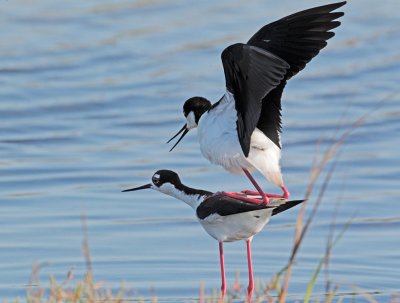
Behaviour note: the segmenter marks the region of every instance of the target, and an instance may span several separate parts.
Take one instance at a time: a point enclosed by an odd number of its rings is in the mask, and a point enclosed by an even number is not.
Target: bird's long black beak
[[[138,190],[147,189],[151,188],[151,184],[148,184],[134,188],[123,190],[122,192],[134,191]]]
[[[181,137],[178,140],[170,150],[170,152],[172,151],[183,138],[188,132],[189,130],[187,129],[187,125],[185,124],[179,131],[176,135],[175,135],[169,140],[166,142],[168,143],[174,139],[181,133],[182,133]]]

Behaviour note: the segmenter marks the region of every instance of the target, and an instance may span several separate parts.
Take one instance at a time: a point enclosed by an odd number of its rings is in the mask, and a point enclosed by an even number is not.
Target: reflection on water
[[[178,171],[185,183],[212,191],[241,189],[249,186],[244,178],[230,175],[201,157],[194,134],[186,136],[185,142],[170,154],[165,142],[183,122],[181,107],[184,100],[193,95],[202,95],[217,101],[225,89],[219,53],[230,43],[247,40],[261,25],[303,8],[321,4],[314,0],[308,3],[251,1],[187,2],[178,1],[56,2],[43,0],[32,5],[25,0],[1,2],[0,91],[0,214],[0,298],[13,298],[24,295],[33,262],[49,262],[40,272],[43,281],[52,273],[61,282],[70,268],[74,266],[76,279],[82,276],[85,266],[81,250],[82,236],[79,216],[84,212],[88,216],[89,238],[95,277],[117,289],[121,282],[148,297],[150,287],[155,287],[159,298],[196,297],[201,279],[209,289],[219,285],[217,245],[197,224],[189,208],[179,202],[150,191],[122,194],[120,189],[146,183],[155,170],[166,168]],[[283,169],[287,185],[295,198],[302,198],[308,183],[309,174],[318,142],[328,144],[363,114],[369,113],[365,123],[353,132],[343,149],[339,163],[316,220],[300,252],[290,287],[292,296],[301,296],[324,250],[335,211],[338,228],[354,216],[352,225],[334,250],[330,272],[332,283],[337,283],[345,295],[354,284],[385,302],[398,287],[399,273],[398,209],[400,165],[397,149],[400,113],[398,87],[400,72],[398,1],[390,0],[380,5],[367,1],[347,3],[341,26],[327,48],[302,72],[289,82],[284,97]],[[287,263],[297,211],[275,219],[253,242],[255,276],[266,282]],[[246,268],[244,243],[233,243],[226,246],[227,278],[231,284],[238,269],[245,278]],[[315,292],[323,294],[325,281],[322,275]]]

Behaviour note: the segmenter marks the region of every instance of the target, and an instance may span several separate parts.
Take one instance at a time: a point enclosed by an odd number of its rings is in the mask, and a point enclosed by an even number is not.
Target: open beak
[[[188,131],[187,126],[186,123],[176,135],[175,135],[169,140],[166,142],[168,143],[174,139],[181,133],[182,133],[181,137],[178,140],[170,150],[170,152],[172,151],[183,138],[188,132],[189,130]]]
[[[123,190],[122,192],[134,191],[138,190],[147,189],[151,188],[152,185],[151,184],[148,184],[134,188]]]

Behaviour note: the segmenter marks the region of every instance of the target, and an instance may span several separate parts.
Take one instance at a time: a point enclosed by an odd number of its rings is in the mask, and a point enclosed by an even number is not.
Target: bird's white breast
[[[264,209],[225,216],[221,216],[217,214],[213,214],[199,221],[208,234],[219,241],[226,242],[230,242],[240,240],[245,240],[253,236],[262,230],[263,228],[268,222],[272,213],[272,209]]]
[[[200,119],[198,125],[198,137],[201,151],[204,157],[214,164],[221,165],[227,170],[238,175],[242,173],[242,167],[250,169],[253,168],[249,164],[244,155],[239,142],[236,128],[237,114],[232,93],[227,92],[217,106],[208,112],[204,113]]]

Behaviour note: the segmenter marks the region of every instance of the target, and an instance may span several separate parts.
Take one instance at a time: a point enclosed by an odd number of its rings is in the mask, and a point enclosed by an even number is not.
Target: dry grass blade
[[[396,91],[387,95],[372,109],[352,123],[352,125],[340,136],[336,142],[332,144],[322,156],[322,159],[318,159],[319,152],[316,155],[310,177],[310,182],[304,198],[308,200],[321,173],[325,167],[328,161],[336,157],[340,148],[354,131],[362,125],[371,114],[376,112],[379,108],[389,100],[396,96],[400,92]],[[332,174],[336,165],[332,165],[330,170],[325,178],[316,203],[315,204],[310,216],[304,226],[303,225],[307,204],[307,200],[302,206],[297,219],[295,233],[293,248],[289,259],[286,273],[284,279],[282,288],[279,297],[279,303],[284,303],[286,300],[289,282],[291,276],[294,260],[304,237],[316,213]],[[320,145],[317,145],[317,150],[320,151]]]
[[[327,294],[326,299],[324,303],[331,303],[334,297],[335,296],[338,289],[336,286],[335,288],[331,293]],[[338,300],[339,302],[339,299]]]
[[[83,235],[83,239],[82,248],[86,265],[87,272],[92,273],[92,265],[90,252],[88,240],[88,234],[87,219],[85,214],[83,212],[81,215],[81,226]]]
[[[326,253],[321,259],[307,287],[306,294],[305,293],[304,303],[308,303],[311,297],[314,286],[321,269],[324,264],[326,264],[327,260],[328,259],[330,255]],[[352,223],[352,219],[345,224],[345,225],[335,239],[329,243],[329,247],[326,249],[330,252],[333,248],[343,236],[346,231],[351,224]],[[327,292],[327,301],[329,297],[331,297],[329,301],[329,303],[332,299],[332,294],[336,293],[337,289],[335,289],[334,292]]]
[[[284,303],[286,299],[287,291],[291,274],[294,261],[296,255],[312,221],[313,221],[328,185],[337,163],[337,157],[334,162],[330,169],[325,178],[318,196],[317,200],[307,221],[303,228],[303,221],[305,208],[303,206],[298,218],[296,226],[296,232],[295,239],[288,265],[281,292],[279,296],[279,303]],[[308,196],[305,196],[307,200],[312,191],[309,191]],[[324,161],[325,157],[320,161]],[[310,186],[314,186],[313,182]],[[327,153],[331,152],[329,149]]]
[[[377,301],[373,298],[371,294],[365,291],[359,287],[353,285],[352,287],[356,292],[358,294],[365,298],[369,303],[378,303],[378,301]]]

